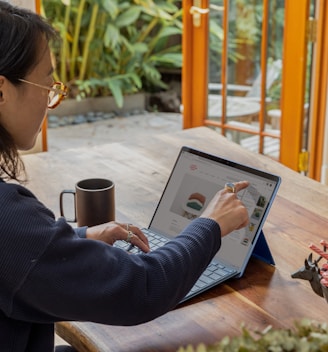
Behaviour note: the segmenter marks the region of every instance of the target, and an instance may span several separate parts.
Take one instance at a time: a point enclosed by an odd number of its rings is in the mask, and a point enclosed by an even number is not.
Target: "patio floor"
[[[147,113],[125,117],[115,117],[108,119],[90,123],[86,123],[71,125],[66,125],[62,127],[48,128],[47,135],[49,151],[55,151],[84,146],[88,147],[100,144],[116,142],[121,142],[133,138],[145,136],[145,138],[151,133],[163,133],[176,131],[182,128],[182,115],[178,113],[165,113],[159,112],[157,113]]]

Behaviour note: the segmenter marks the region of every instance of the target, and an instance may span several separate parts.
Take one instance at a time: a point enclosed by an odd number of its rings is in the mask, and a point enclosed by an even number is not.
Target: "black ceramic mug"
[[[98,178],[94,178],[90,179],[85,179],[76,183],[75,190],[63,190],[60,194],[60,214],[65,217],[64,210],[64,203],[65,195],[71,194],[74,198],[74,210],[75,218],[71,219],[65,219],[69,222],[77,222],[77,226],[93,226],[115,220],[115,188],[114,184],[111,180]]]

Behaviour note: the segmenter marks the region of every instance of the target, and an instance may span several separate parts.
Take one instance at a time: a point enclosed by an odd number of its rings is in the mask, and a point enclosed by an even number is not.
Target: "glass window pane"
[[[269,0],[268,17],[267,22],[265,22],[263,0],[233,0],[225,2],[221,0],[212,0],[210,5],[209,86],[209,96],[208,115],[211,120],[222,121],[222,94],[223,78],[226,77],[227,97],[226,104],[226,123],[236,129],[236,124],[240,125],[241,130],[248,128],[252,131],[260,132],[260,118],[261,104],[265,104],[264,115],[264,123],[262,130],[275,133],[280,127],[280,105],[284,16],[284,0]],[[261,59],[263,55],[263,47],[266,43],[266,98],[261,102]],[[227,56],[226,60],[222,55],[224,35],[224,11],[228,11]],[[231,132],[228,128],[224,134],[229,134],[235,142],[240,143],[245,138],[250,138],[245,132],[236,133],[236,131]],[[227,62],[226,73],[222,71],[224,62]],[[267,29],[263,29],[263,22],[267,23]],[[228,5],[228,8],[223,8],[224,4]]]

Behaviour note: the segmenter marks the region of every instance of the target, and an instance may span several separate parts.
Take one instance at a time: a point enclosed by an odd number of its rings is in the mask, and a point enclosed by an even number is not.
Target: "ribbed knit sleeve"
[[[0,277],[1,283],[0,308],[9,317],[14,319],[39,323],[48,323],[65,320],[85,320],[116,325],[133,325],[149,321],[174,308],[189,291],[220,247],[220,227],[213,220],[202,218],[193,221],[178,237],[159,249],[148,254],[131,254],[102,242],[81,238],[63,218],[56,221],[52,213],[36,200],[32,194],[21,186],[0,184],[0,214],[1,218],[0,225],[1,246],[0,253]]]

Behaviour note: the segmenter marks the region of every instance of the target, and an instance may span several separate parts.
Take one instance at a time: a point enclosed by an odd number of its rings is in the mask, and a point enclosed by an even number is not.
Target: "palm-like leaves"
[[[139,91],[144,87],[160,87],[165,88],[159,69],[163,67],[181,67],[182,63],[181,45],[168,45],[168,39],[181,33],[182,28],[181,17],[181,10],[176,5],[177,1],[172,1],[132,0],[128,1],[108,0],[72,0],[68,3],[61,0],[45,0],[43,4],[43,13],[53,24],[58,30],[62,39],[62,45],[54,48],[58,66],[58,79],[67,82],[69,86],[78,88],[70,90],[80,97],[113,94],[119,107],[123,105],[123,95]]]

